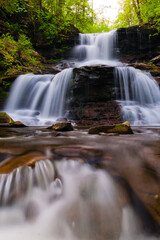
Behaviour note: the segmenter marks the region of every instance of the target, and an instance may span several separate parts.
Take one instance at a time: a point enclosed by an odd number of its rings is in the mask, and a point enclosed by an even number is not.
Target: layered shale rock
[[[74,68],[74,73],[72,91],[72,99],[70,103],[71,108],[70,115],[71,118],[77,121],[77,124],[86,126],[90,126],[97,125],[97,121],[100,124],[115,124],[121,121],[121,108],[115,100],[116,98],[114,80],[114,67],[101,65],[96,65],[92,66],[85,66],[78,68]]]

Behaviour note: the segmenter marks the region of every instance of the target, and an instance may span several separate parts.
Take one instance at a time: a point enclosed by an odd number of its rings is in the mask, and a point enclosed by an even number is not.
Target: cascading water
[[[22,75],[18,77],[13,85],[10,95],[6,104],[5,110],[12,116],[14,120],[21,120],[27,125],[42,125],[46,123],[46,119],[55,120],[59,117],[65,116],[65,108],[64,110],[65,103],[65,99],[68,88],[72,79],[72,69],[70,68],[65,70],[55,75],[38,75],[30,74]],[[35,115],[39,115],[39,116],[35,118]]]
[[[101,239],[112,240],[159,240],[156,238],[150,238],[143,236],[139,227],[138,222],[131,207],[127,206],[122,209],[119,203],[118,196],[118,192],[114,183],[110,176],[102,170],[96,170],[88,165],[83,164],[75,161],[62,161],[53,163],[49,160],[44,160],[36,163],[34,167],[25,166],[18,168],[9,174],[1,175],[1,179],[0,191],[1,195],[0,210],[0,239],[15,240],[21,240],[23,235],[23,240],[75,240],[97,240]],[[55,166],[60,177],[55,179]]]
[[[122,107],[122,112],[124,121],[129,121],[133,125],[156,125],[160,124],[160,90],[158,85],[151,75],[151,74],[143,72],[132,67],[115,67],[115,78],[116,84],[115,82],[116,87],[121,90],[117,94],[117,99],[119,99]]]
[[[143,72],[132,67],[128,67],[114,59],[118,50],[117,43],[117,36],[116,31],[112,31],[108,33],[96,34],[80,34],[80,44],[74,48],[74,55],[78,60],[77,65],[83,66],[81,65],[103,64],[112,66],[116,66],[115,69],[115,86],[120,92],[119,94],[117,90],[117,98],[122,107],[122,113],[124,121],[129,121],[133,125],[160,125],[160,93],[159,86],[153,78],[150,73]]]
[[[73,161],[61,161],[57,162],[49,160],[37,162],[31,166],[25,166],[15,169],[12,173],[0,175],[0,239],[15,240],[58,240],[143,240],[158,240],[158,238],[149,238],[143,235],[136,216],[132,208],[125,203],[125,207],[119,205],[119,191],[115,183],[108,173],[102,170],[96,170],[88,165]],[[117,49],[115,45],[116,41],[116,30],[109,33],[95,34],[80,34],[80,45],[73,50],[77,59],[76,66],[96,64],[102,64],[116,66],[120,66],[115,68],[115,79],[117,90],[117,97],[121,103],[125,120],[129,120],[133,124],[155,124],[160,123],[159,111],[160,101],[160,94],[158,85],[150,75],[126,66],[117,61],[113,60]],[[28,125],[40,125],[45,123],[46,119],[55,119],[64,115],[65,97],[72,78],[72,69],[66,69],[55,76],[51,75],[36,75],[32,74],[22,75],[17,79],[13,86],[10,96],[6,105],[6,111],[10,113],[15,120],[21,120]],[[39,117],[35,117],[38,113]]]
[[[80,44],[73,49],[73,55],[77,60],[76,64],[77,66],[88,65],[98,64],[113,65],[111,66],[118,65],[116,64],[121,65],[121,63],[117,61],[115,61],[115,58],[117,50],[116,45],[117,47],[116,41],[117,43],[117,35],[115,30],[113,30],[113,31],[105,33],[97,34],[98,33],[92,34],[80,34],[79,36],[79,40]]]
[[[159,114],[160,110],[160,91],[158,86],[151,75],[133,68],[124,66],[125,65],[115,60],[117,49],[117,35],[115,30],[108,33],[94,34],[79,34],[79,40],[80,44],[74,48],[73,53],[75,60],[75,66],[78,67],[84,65],[103,64],[112,66],[116,66],[115,71],[115,77],[116,87],[120,86],[120,93],[117,98],[119,100],[122,107],[122,112],[124,120],[128,120],[133,125],[160,125],[160,118]],[[14,84],[9,98],[6,105],[6,111],[12,116],[14,120],[21,120],[27,125],[44,125],[48,119],[54,122],[57,118],[65,116],[65,96],[72,78],[72,68],[64,70],[55,76],[51,75],[36,75],[30,74],[19,76]],[[34,116],[39,114],[39,116]]]

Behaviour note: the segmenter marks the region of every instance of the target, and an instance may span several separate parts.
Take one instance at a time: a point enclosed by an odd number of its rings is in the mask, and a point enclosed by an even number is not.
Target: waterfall
[[[31,194],[31,191],[32,193],[34,187],[38,187],[42,189],[46,189],[48,188],[50,183],[54,180],[55,174],[55,170],[53,165],[51,161],[49,160],[44,160],[46,161],[42,161],[36,162],[34,168],[30,166],[23,166],[16,169],[12,172],[8,174],[1,174],[0,177],[0,206],[2,206],[13,203],[19,199],[23,196],[23,197],[27,194]]]
[[[25,166],[18,168],[11,173],[0,175],[1,180],[0,191],[1,196],[0,205],[0,239],[15,240],[21,240],[23,235],[24,240],[83,240],[81,239],[90,240],[104,239],[107,240],[159,240],[156,238],[150,238],[143,236],[137,219],[131,207],[129,206],[121,207],[119,201],[119,193],[115,184],[109,174],[102,170],[96,170],[88,165],[69,160],[67,161],[52,162],[50,159],[43,161],[37,162],[33,167]],[[61,178],[55,178],[55,166]]]
[[[143,72],[132,67],[115,67],[115,82],[116,88],[121,90],[117,94],[117,99],[119,99],[122,107],[122,113],[124,121],[129,121],[133,125],[160,125],[160,91],[159,87],[157,83],[153,78],[150,73]]]
[[[73,50],[73,55],[76,60],[77,58],[77,65],[85,65],[100,64],[115,65],[120,64],[120,63],[114,60],[113,62],[114,57],[115,59],[117,48],[116,49],[117,43],[117,34],[115,30],[111,31],[110,32],[97,34],[98,33],[92,34],[79,34],[79,40],[80,44],[76,46]]]
[[[116,89],[120,88],[120,93],[116,95],[122,107],[122,113],[124,121],[128,120],[133,125],[160,125],[160,89],[151,75],[131,67],[128,67],[115,59],[118,51],[117,40],[117,32],[114,30],[107,33],[83,34],[79,34],[79,45],[75,46],[73,52],[76,67],[87,65],[102,64],[111,66],[115,66],[115,75]],[[14,120],[20,120],[27,125],[45,125],[48,123],[54,122],[58,117],[65,117],[67,113],[66,106],[66,94],[72,79],[72,69],[70,68],[64,70],[56,75],[38,75],[30,74],[22,75],[16,79],[7,102],[5,110],[12,116]]]
[[[39,125],[43,124],[47,119],[56,120],[56,118],[65,116],[65,109],[64,109],[67,91],[71,82],[72,78],[72,69],[70,68],[65,70],[55,75],[41,75],[27,74],[19,76],[14,83],[10,94],[6,104],[5,110],[12,116],[14,120],[21,120],[28,125],[37,125],[37,121]],[[34,115],[40,115],[37,117]]]
[[[20,232],[23,232],[23,239],[38,240],[52,240],[50,239],[71,240],[90,239],[97,240],[97,236],[100,235],[104,238],[106,233],[110,234],[113,237],[117,236],[117,227],[120,216],[120,210],[117,199],[118,197],[116,189],[110,176],[102,170],[96,170],[91,168],[90,166],[73,161],[62,161],[56,163],[56,167],[61,177],[62,181],[59,179],[54,179],[54,170],[51,160],[46,160],[36,164],[33,168],[26,166],[6,175],[1,175],[1,178],[5,178],[6,183],[2,184],[0,189],[1,193],[1,207],[3,202],[7,207],[0,208],[0,239],[15,240],[19,240],[21,235]],[[18,201],[12,202],[12,206],[8,205],[10,198],[15,198],[19,196]],[[24,187],[26,191],[26,194],[20,194]],[[26,185],[24,186],[23,178],[27,178]]]

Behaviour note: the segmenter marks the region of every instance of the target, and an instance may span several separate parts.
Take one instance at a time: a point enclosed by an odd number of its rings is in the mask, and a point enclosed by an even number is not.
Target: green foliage
[[[94,23],[87,26],[87,29],[86,29],[82,32],[87,33],[98,33],[107,32],[111,30],[109,26],[109,20],[107,20],[101,19],[103,20],[98,20],[94,22]]]
[[[39,54],[35,51],[34,51],[31,43],[29,39],[23,34],[20,35],[18,41],[15,41],[13,37],[11,35],[7,34],[3,35],[0,39],[0,67],[2,71],[8,74],[13,74],[17,72],[15,71],[22,71],[22,70],[27,72],[32,69],[30,68],[37,67],[35,68],[41,67]]]
[[[151,26],[157,28],[157,29],[160,33],[160,0],[120,0],[120,8],[119,13],[117,19],[114,24],[113,27],[119,28],[122,27],[128,27],[136,25],[142,26],[144,24],[149,23],[150,25]]]

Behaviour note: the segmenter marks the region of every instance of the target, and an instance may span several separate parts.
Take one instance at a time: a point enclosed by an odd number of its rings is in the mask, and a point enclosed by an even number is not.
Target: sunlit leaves
[[[135,25],[140,25],[140,26],[146,23],[150,23],[150,24],[158,29],[159,32],[160,30],[160,0],[120,0],[120,10],[116,21],[115,24],[116,27],[127,27]]]

